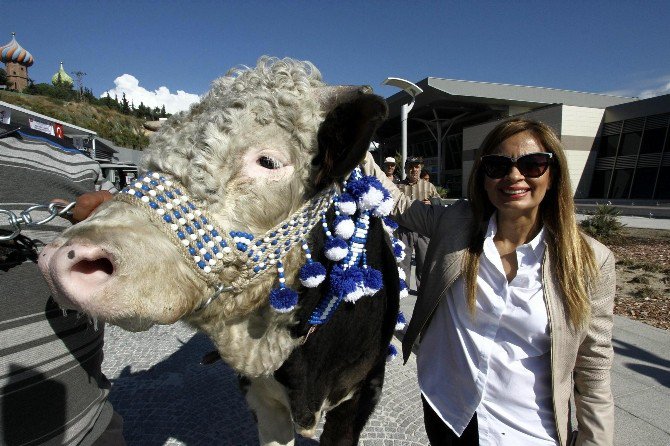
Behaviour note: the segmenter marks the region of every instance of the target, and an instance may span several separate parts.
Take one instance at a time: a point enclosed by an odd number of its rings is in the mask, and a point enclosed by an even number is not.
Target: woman
[[[564,150],[552,129],[538,122],[517,119],[500,123],[485,139],[476,157],[469,183],[468,201],[462,200],[448,207],[430,206],[409,200],[394,191],[396,220],[402,225],[431,238],[414,313],[403,340],[403,353],[406,361],[415,341],[420,339],[417,360],[427,433],[432,445],[571,445],[610,445],[613,440],[613,401],[610,386],[612,315],[615,289],[614,258],[606,247],[578,231]],[[575,399],[578,434],[571,431],[570,397]],[[366,167],[381,179],[384,174],[368,159]]]

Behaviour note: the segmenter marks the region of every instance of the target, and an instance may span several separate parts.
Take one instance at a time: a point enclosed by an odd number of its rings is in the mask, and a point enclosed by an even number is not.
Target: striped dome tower
[[[32,66],[34,62],[33,56],[29,52],[19,45],[15,38],[15,33],[12,33],[12,40],[7,44],[0,47],[0,61],[5,63],[7,76],[7,87],[17,91],[21,91],[27,87],[29,79],[28,74],[28,67]]]

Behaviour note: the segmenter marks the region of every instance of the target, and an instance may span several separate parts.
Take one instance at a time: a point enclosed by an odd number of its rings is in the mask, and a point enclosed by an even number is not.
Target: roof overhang
[[[61,125],[65,136],[71,137],[95,137],[98,135],[95,131],[77,126],[45,115],[43,115],[7,102],[0,101],[0,106],[11,110],[11,123],[30,128],[29,118],[34,118],[51,123],[55,123]]]
[[[536,108],[552,104],[560,104],[583,107],[600,108],[605,108],[637,100],[637,98],[598,94],[548,88],[447,79],[428,77],[416,83],[425,91],[416,97],[415,110],[427,106],[453,110],[500,109],[509,108],[510,106]],[[405,92],[401,91],[387,98],[389,106],[389,117],[399,116],[401,105],[408,102],[409,97]]]

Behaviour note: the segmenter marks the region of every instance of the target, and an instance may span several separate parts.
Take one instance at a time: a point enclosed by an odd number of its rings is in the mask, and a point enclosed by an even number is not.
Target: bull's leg
[[[325,446],[335,445],[345,446],[358,444],[360,435],[365,425],[381,397],[381,392],[384,378],[385,360],[382,360],[363,382],[360,391],[356,392],[353,397],[327,412],[323,432],[320,438],[320,445]]]
[[[273,378],[253,378],[246,389],[246,399],[250,407],[256,416],[259,434],[260,444],[266,446],[294,446],[294,430],[287,396],[284,387]]]

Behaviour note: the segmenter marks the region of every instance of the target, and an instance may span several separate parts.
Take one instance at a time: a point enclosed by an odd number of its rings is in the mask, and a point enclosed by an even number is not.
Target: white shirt
[[[497,230],[495,212],[489,223],[478,270],[476,312],[473,319],[468,309],[465,294],[464,279],[460,276],[450,288],[446,297],[439,305],[421,341],[417,362],[419,383],[423,395],[434,410],[450,428],[460,436],[475,412],[477,413],[480,445],[557,445],[552,404],[549,327],[541,280],[541,265],[544,252],[544,229],[529,243],[519,246],[516,250],[518,268],[516,277],[508,284],[501,259],[493,240]]]

